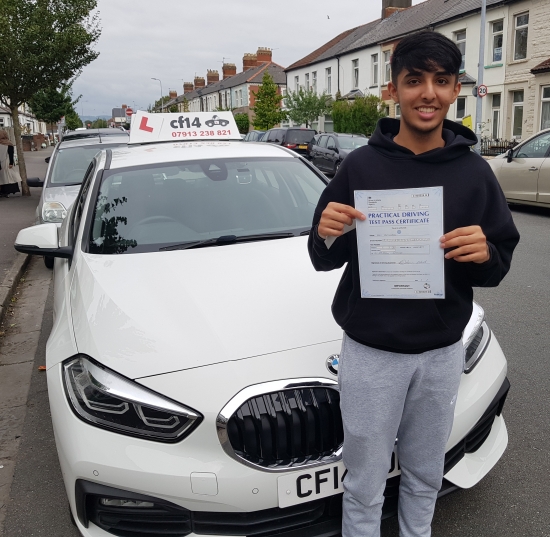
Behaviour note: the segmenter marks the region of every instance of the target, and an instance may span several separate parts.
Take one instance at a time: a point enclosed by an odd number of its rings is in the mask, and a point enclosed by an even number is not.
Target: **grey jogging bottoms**
[[[400,537],[429,537],[437,494],[442,485],[445,447],[451,431],[458,388],[464,365],[464,349],[461,341],[448,347],[419,354],[400,354],[383,351],[364,346],[344,335],[339,366],[339,380],[344,431],[343,461],[348,471],[344,484],[342,537],[379,537],[383,494],[396,438],[398,438],[397,453],[402,472],[399,496],[399,517]]]

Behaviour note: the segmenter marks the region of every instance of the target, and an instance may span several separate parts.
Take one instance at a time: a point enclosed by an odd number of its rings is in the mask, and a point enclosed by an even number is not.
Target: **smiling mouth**
[[[422,113],[432,113],[436,112],[437,109],[434,107],[418,107],[417,110]]]

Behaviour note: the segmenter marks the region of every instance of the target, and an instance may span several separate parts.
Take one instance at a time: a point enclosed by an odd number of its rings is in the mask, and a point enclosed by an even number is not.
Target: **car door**
[[[540,170],[550,146],[550,133],[543,133],[514,149],[511,162],[504,161],[498,172],[497,177],[507,199],[525,201],[536,202],[538,197],[538,182]]]
[[[539,170],[538,187],[538,194],[537,201],[540,203],[550,204],[550,150],[547,154],[547,156],[542,163]]]
[[[335,173],[336,163],[338,159],[338,154],[337,143],[334,137],[330,136],[328,138],[326,151],[325,154],[325,164],[326,170]]]
[[[322,135],[318,139],[316,144],[313,145],[312,154],[312,163],[320,169],[323,169],[323,148],[326,147],[326,143],[328,136]]]

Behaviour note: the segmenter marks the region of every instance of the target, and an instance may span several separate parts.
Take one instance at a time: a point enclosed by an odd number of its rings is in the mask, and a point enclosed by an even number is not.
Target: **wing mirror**
[[[58,229],[55,223],[46,223],[22,229],[17,235],[14,247],[18,251],[25,254],[71,259],[73,255],[73,247],[59,247],[58,240]]]
[[[507,161],[508,163],[512,162],[513,158],[513,149],[509,149],[507,153]]]
[[[44,180],[37,177],[33,177],[31,178],[27,178],[27,183],[29,187],[43,187],[44,185]]]

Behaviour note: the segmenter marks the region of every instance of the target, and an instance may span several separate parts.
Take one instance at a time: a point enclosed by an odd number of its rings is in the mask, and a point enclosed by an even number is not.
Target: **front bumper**
[[[339,352],[340,342],[330,342],[309,348],[279,353],[276,360],[267,360],[263,357],[173,373],[141,380],[142,384],[200,410],[206,419],[190,436],[179,443],[170,445],[132,438],[93,427],[77,418],[68,406],[61,381],[61,365],[53,367],[47,373],[55,436],[67,494],[79,531],[86,537],[176,535],[199,535],[313,537],[338,535],[340,529],[341,497],[337,496],[284,509],[278,508],[277,477],[293,473],[273,473],[248,467],[229,457],[223,450],[217,436],[215,420],[220,409],[243,387],[279,378],[281,370],[292,371],[296,378],[315,376],[330,378],[321,358]],[[441,495],[461,487],[473,486],[496,464],[507,444],[506,426],[500,414],[507,390],[506,362],[494,336],[480,363],[470,374],[463,376],[456,407],[455,424],[449,443],[444,485]],[[100,505],[99,497],[123,497],[128,494],[149,499],[160,511],[149,520],[150,511],[123,507],[110,508]],[[398,477],[388,481],[385,512],[388,516],[395,511]],[[207,478],[209,485],[200,491],[194,480],[197,475]],[[166,522],[172,534],[154,525]],[[103,487],[118,489],[108,494]],[[118,528],[126,527],[126,532],[119,533]]]

